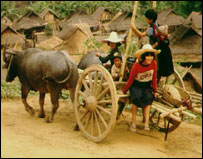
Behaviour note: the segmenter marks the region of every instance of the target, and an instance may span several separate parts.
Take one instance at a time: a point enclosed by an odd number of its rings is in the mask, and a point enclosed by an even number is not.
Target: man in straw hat
[[[157,65],[155,60],[154,59],[157,54],[160,53],[160,50],[154,50],[150,44],[145,44],[142,48],[135,53],[135,56],[138,60],[138,62],[135,62],[131,70],[129,78],[122,92],[125,94],[128,90],[129,88],[130,90],[130,98],[132,105],[132,120],[131,131],[136,132],[136,117],[137,107],[140,107],[144,109],[145,125],[145,130],[150,130],[149,126],[149,122],[150,106],[151,105],[155,95],[156,96],[157,96],[156,89],[156,79]]]
[[[117,53],[121,56],[121,54],[119,50],[118,51],[118,46],[120,46],[122,41],[124,40],[120,38],[119,38],[116,32],[111,32],[109,38],[103,40],[103,42],[108,42],[106,43],[110,46],[111,50],[109,55],[105,57],[101,57],[100,53],[96,53],[96,57],[97,55],[102,63],[105,63],[110,60],[111,62],[111,67],[112,67],[114,63],[113,62],[114,53],[118,52]]]
[[[150,26],[145,32],[141,32],[136,28],[134,24],[131,24],[131,27],[134,32],[140,37],[148,36],[149,37],[149,41],[153,48],[162,50],[161,51],[161,53],[157,56],[158,60],[158,70],[157,75],[158,79],[157,82],[158,84],[162,76],[167,77],[171,75],[174,71],[174,69],[172,59],[171,51],[169,47],[168,31],[167,33],[168,28],[165,24],[165,26],[159,26],[156,21],[157,19],[157,13],[152,9],[148,9],[145,13],[146,21]]]

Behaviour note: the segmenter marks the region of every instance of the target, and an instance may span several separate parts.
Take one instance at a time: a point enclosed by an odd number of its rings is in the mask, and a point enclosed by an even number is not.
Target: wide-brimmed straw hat
[[[107,41],[114,43],[118,43],[123,41],[123,39],[119,38],[116,32],[111,32],[109,38],[103,40],[104,42]]]
[[[147,52],[153,52],[155,56],[159,53],[160,53],[160,50],[153,49],[151,45],[150,44],[147,44],[143,45],[142,49],[140,49],[135,53],[135,57],[139,59],[140,59],[141,55]]]

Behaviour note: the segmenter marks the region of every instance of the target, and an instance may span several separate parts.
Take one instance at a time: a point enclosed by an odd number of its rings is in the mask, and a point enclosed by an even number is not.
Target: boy
[[[122,62],[122,58],[117,52],[115,53],[114,54],[113,60],[114,64],[111,69],[111,74],[113,78],[114,81],[118,81],[121,76],[121,72]]]

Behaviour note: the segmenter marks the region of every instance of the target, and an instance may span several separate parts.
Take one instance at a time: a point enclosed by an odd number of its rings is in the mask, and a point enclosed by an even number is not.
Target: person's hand
[[[119,96],[120,95],[124,95],[125,94],[121,91],[118,91]]]
[[[95,55],[98,57],[101,56],[101,55],[98,51]]]
[[[121,77],[123,75],[120,73],[118,73],[118,77]]]
[[[159,94],[158,93],[154,93],[154,97],[157,99],[159,96]]]

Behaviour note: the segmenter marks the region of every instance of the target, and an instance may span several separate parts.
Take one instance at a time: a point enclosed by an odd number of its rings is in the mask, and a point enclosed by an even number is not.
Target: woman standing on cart
[[[167,31],[167,26],[159,26],[156,21],[157,19],[157,13],[152,9],[150,9],[145,12],[146,21],[150,26],[145,32],[141,32],[136,28],[134,24],[131,24],[131,27],[134,32],[140,37],[148,36],[149,38],[149,42],[152,46],[153,48],[158,50],[159,48],[161,51],[161,52],[158,56],[158,63],[157,82],[158,84],[162,76],[167,77],[171,75],[174,71],[172,59],[171,51],[169,47],[169,41]]]
[[[144,108],[145,124],[145,130],[150,130],[149,126],[149,122],[150,106],[151,105],[155,95],[155,97],[157,96],[156,91],[156,77],[157,67],[156,62],[154,59],[157,54],[160,53],[160,50],[154,50],[150,44],[145,44],[142,49],[138,50],[135,54],[135,56],[138,60],[140,62],[135,62],[131,70],[129,79],[128,79],[127,83],[124,88],[123,91],[124,95],[130,88],[130,97],[132,105],[132,120],[131,131],[136,132],[136,117],[137,107],[139,107]]]

